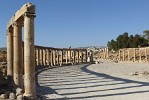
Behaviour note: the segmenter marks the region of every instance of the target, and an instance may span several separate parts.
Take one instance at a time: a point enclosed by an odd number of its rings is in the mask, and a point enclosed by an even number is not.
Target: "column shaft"
[[[14,76],[13,76],[15,87],[18,87],[23,88],[23,71],[22,62],[23,64],[22,55],[22,23],[18,22],[15,22],[13,28],[14,26],[14,32],[13,37],[14,45],[13,43],[14,49],[13,47],[14,51],[13,49],[14,58],[13,63],[14,69],[13,67]]]
[[[11,80],[13,76],[13,30],[12,29],[8,29],[7,32],[7,75],[10,76]]]
[[[36,98],[36,94],[35,79],[35,59],[34,44],[34,19],[35,15],[33,14],[25,13],[24,20],[24,55],[25,53],[24,58],[24,64],[25,70],[24,79],[25,85],[24,83],[25,87],[25,91],[24,96],[28,99],[35,100]]]

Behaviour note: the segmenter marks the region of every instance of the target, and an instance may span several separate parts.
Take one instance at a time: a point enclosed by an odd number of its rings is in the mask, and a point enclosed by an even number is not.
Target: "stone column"
[[[53,63],[55,67],[56,64],[56,50],[53,50]]]
[[[83,51],[81,51],[81,63],[83,63],[83,57],[84,59],[83,55]]]
[[[57,55],[57,65],[59,65],[60,64],[59,59],[59,51],[58,49],[56,53]]]
[[[25,92],[24,94],[25,98],[31,100],[35,100],[36,98],[36,92],[35,77],[35,62],[34,58],[35,60],[34,44],[34,20],[35,14],[25,13],[24,18],[24,55],[25,53],[24,58],[24,65],[25,69],[24,78]]]
[[[107,47],[107,59],[109,59],[109,49]]]
[[[66,64],[68,64],[68,50],[65,51],[66,60]]]
[[[76,63],[76,59],[75,54],[76,56],[76,52],[77,51],[73,50],[73,63],[75,64]]]
[[[8,29],[7,32],[7,74],[10,78],[11,80],[13,76],[13,29],[11,28],[12,29]]]
[[[46,51],[47,50],[43,49],[43,63],[45,67],[46,65]]]
[[[39,65],[40,61],[40,51],[39,53],[40,49],[38,47],[37,49],[37,65]]]
[[[139,48],[139,62],[143,61],[141,59],[141,48]]]
[[[123,61],[125,61],[125,49],[123,49]]]
[[[61,64],[59,65],[63,65],[63,50],[61,50]]]
[[[42,67],[43,63],[43,51],[41,47],[40,49],[40,64]]]
[[[130,61],[130,52],[128,48],[127,53],[128,51],[128,61]]]
[[[71,63],[71,50],[69,50],[69,63]]]
[[[49,53],[49,49],[46,49],[47,55],[47,63],[48,67],[50,64],[50,60]]]
[[[78,49],[77,53],[78,52],[77,60],[78,58],[78,63],[80,63],[80,60],[79,62],[80,59],[79,60],[80,57],[80,52],[79,54],[80,51]]]
[[[16,88],[18,87],[23,88],[23,69],[22,65],[23,61],[22,58],[22,25],[21,21],[19,22],[14,22],[13,28],[14,27],[13,42],[14,43],[13,46],[14,46],[13,51],[14,56],[13,63],[13,67],[14,65],[13,70],[14,74],[13,78],[14,80],[14,84]],[[34,51],[34,48],[33,49]]]
[[[87,49],[85,52],[85,58],[86,56],[85,60],[87,64],[88,54]]]
[[[121,48],[119,51],[119,62],[121,59]]]
[[[134,47],[133,51],[134,49],[133,53],[134,51],[134,63],[136,60],[136,51]]]
[[[51,56],[50,54],[51,60],[50,58],[51,62],[50,60],[51,63],[51,66],[53,66],[53,50],[51,48]]]

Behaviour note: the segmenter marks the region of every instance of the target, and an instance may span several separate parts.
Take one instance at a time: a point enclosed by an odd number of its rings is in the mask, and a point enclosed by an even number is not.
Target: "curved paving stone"
[[[141,99],[141,96],[143,96],[143,94],[149,93],[149,84],[144,82],[139,82],[127,79],[125,79],[108,75],[107,74],[94,72],[90,70],[87,67],[89,66],[85,65],[74,65],[72,66],[68,66],[50,69],[44,71],[38,74],[38,85],[40,85],[37,90],[39,95],[39,92],[42,96],[43,95],[44,100],[91,100],[134,100],[135,97],[138,96],[138,99],[136,100],[148,100],[148,98]]]

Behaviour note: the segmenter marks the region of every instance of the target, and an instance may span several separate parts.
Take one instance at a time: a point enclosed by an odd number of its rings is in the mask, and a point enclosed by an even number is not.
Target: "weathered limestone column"
[[[46,66],[46,51],[47,50],[43,49],[43,65]]]
[[[125,49],[123,49],[123,61],[125,61]]]
[[[72,53],[71,55],[71,50],[69,50],[69,63],[71,63],[71,57]]]
[[[13,74],[13,29],[11,28],[10,27],[7,31],[7,76],[9,76],[12,80]]]
[[[83,57],[84,59],[83,53],[83,49],[81,52],[81,63],[83,63]]]
[[[106,52],[106,58],[109,59],[109,51],[107,47],[106,50],[107,54]]]
[[[66,50],[65,52],[66,56],[65,54],[66,58],[66,64],[68,64],[68,50]]]
[[[121,59],[121,48],[119,51],[119,62]]]
[[[50,58],[49,53],[49,49],[46,49],[47,55],[47,64],[49,67],[50,63]]]
[[[135,48],[133,49],[134,55],[134,63],[136,60],[136,52]]]
[[[128,50],[128,61],[130,61],[130,50],[128,48],[127,52]]]
[[[53,61],[54,63],[53,58],[53,50],[51,48],[50,52],[51,51],[50,59],[51,57],[50,61],[52,67],[53,65]]]
[[[80,57],[79,53],[80,54],[78,49],[78,56],[77,54],[78,63],[80,63],[80,60],[79,62],[80,59],[79,60]]]
[[[13,70],[14,74],[13,72],[14,76],[13,74],[14,84],[16,88],[18,87],[23,88],[23,72],[22,61],[23,63],[22,56],[22,25],[21,21],[19,22],[14,22],[13,26],[14,30],[13,39],[14,44],[12,45],[14,46],[13,51],[14,56],[13,63],[13,67],[14,65]],[[33,49],[34,51],[34,48]]]
[[[63,50],[61,50],[61,64],[59,65],[63,65]]]
[[[59,51],[58,49],[56,53],[57,55],[57,65],[59,65],[60,64],[59,59]]]
[[[24,65],[25,69],[24,78],[25,91],[24,96],[27,98],[25,99],[34,100],[36,99],[36,94],[35,79],[35,62],[34,58],[35,60],[34,44],[34,22],[35,14],[25,13],[24,16]]]
[[[141,48],[139,48],[139,62],[143,61],[141,59]]]
[[[87,64],[88,54],[87,49],[85,52],[85,58],[86,56],[85,61]]]
[[[40,64],[42,67],[43,63],[43,51],[41,47],[40,49]]]
[[[76,64],[76,57],[75,54],[76,56],[76,51],[74,49],[73,51],[73,63]]]
[[[53,63],[55,67],[56,64],[56,50],[53,50]]]

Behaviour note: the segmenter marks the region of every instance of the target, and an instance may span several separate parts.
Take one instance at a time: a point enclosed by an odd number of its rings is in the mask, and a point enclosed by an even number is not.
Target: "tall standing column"
[[[13,69],[14,74],[13,78],[14,80],[14,84],[16,88],[18,87],[23,88],[23,72],[22,61],[23,63],[22,58],[22,23],[20,22],[14,22],[14,26],[13,24],[14,29],[13,40],[14,42],[13,47],[14,45],[13,52],[14,56],[13,63],[14,68]],[[33,49],[34,51],[34,48]]]
[[[24,65],[25,69],[24,78],[25,91],[24,95],[27,99],[31,100],[35,100],[36,98],[36,94],[35,79],[35,59],[34,44],[34,20],[35,14],[25,13],[24,18]]]
[[[83,57],[84,59],[83,55],[83,51],[81,51],[81,63],[83,63]]]
[[[59,62],[59,50],[57,50],[57,65],[61,64]]]
[[[10,27],[7,31],[7,74],[12,80],[13,74],[13,29],[11,28],[10,30]]]

